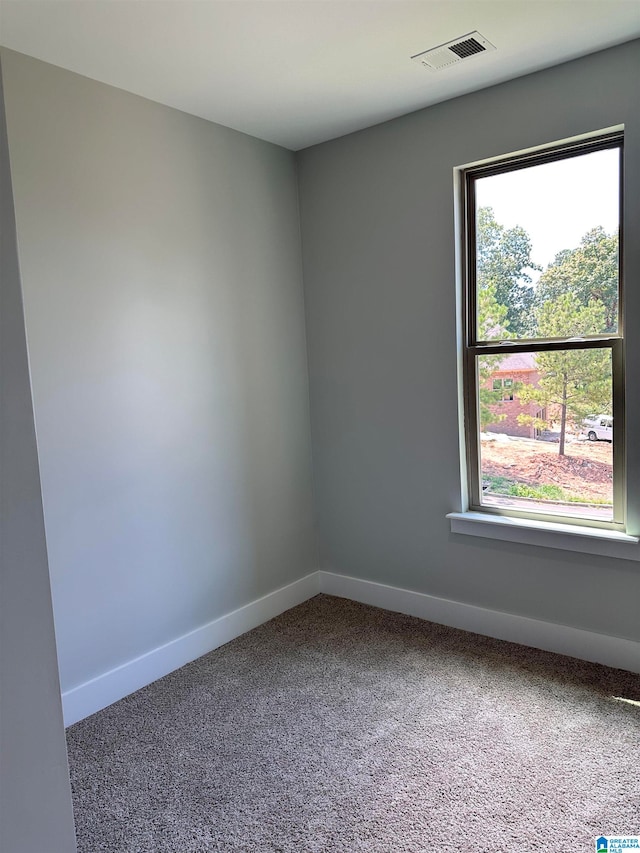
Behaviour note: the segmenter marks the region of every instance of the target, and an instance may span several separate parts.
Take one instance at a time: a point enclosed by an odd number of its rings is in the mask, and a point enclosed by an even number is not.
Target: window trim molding
[[[470,510],[461,512],[452,512],[445,515],[450,522],[451,534],[466,535],[540,547],[547,547],[563,550],[635,561],[640,561],[640,538],[624,532],[564,523],[512,517],[490,513],[482,513]]]
[[[574,541],[584,533],[573,534],[574,529],[593,530],[595,539],[628,544],[638,542],[637,538],[626,533],[627,495],[624,350],[623,213],[624,181],[624,126],[618,126],[549,145],[458,167],[454,171],[455,190],[458,199],[456,221],[458,304],[458,363],[462,492],[463,513],[448,513],[453,525],[463,517],[466,521],[504,524],[505,520],[514,523],[508,526],[528,530],[538,527],[547,534],[568,533]],[[617,333],[585,337],[577,340],[531,339],[484,341],[477,339],[476,310],[471,308],[471,299],[476,300],[475,261],[475,179],[485,177],[617,147],[620,154],[619,187],[619,289]],[[479,344],[486,355],[538,349],[542,343],[545,350],[590,349],[610,349],[612,360],[613,419],[624,426],[614,434],[613,489],[614,518],[610,521],[487,506],[473,502],[476,496],[481,496],[479,469],[480,450],[478,445],[480,440],[476,395],[477,379],[469,382],[470,370],[474,370]]]

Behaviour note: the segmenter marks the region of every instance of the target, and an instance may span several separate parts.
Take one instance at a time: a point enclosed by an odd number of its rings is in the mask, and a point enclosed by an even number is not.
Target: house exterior
[[[503,433],[507,435],[535,439],[540,432],[532,425],[518,423],[518,416],[524,414],[534,417],[544,417],[544,413],[535,402],[522,404],[518,398],[516,391],[519,384],[537,385],[540,375],[536,367],[534,354],[529,353],[506,355],[497,370],[493,371],[485,384],[486,388],[500,394],[501,400],[488,407],[498,416],[505,416],[485,428],[489,432]]]

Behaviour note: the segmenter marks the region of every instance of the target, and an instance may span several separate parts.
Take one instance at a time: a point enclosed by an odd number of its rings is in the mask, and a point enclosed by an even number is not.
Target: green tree
[[[610,350],[592,349],[539,352],[535,362],[540,375],[538,385],[523,384],[517,393],[522,404],[534,402],[547,412],[548,421],[523,414],[518,416],[518,422],[532,424],[540,428],[548,425],[550,417],[555,411],[560,413],[560,433],[559,454],[564,456],[566,429],[568,423],[580,424],[587,415],[595,412],[610,413],[612,406],[611,363]],[[586,305],[581,304],[574,292],[562,293],[555,301],[545,301],[536,312],[539,332],[542,337],[586,336],[599,333],[605,321],[605,306],[600,302],[593,301]]]
[[[572,250],[562,250],[541,276],[536,287],[535,298],[536,307],[540,308],[546,302],[554,301],[560,296],[567,293],[573,293],[582,305],[586,306],[592,302],[600,302],[604,308],[604,318],[601,326],[594,333],[607,333],[617,331],[618,297],[618,234],[608,235],[602,227],[593,228],[582,238],[580,246]]]
[[[494,283],[489,283],[483,288],[478,290],[478,328],[480,340],[495,337],[502,339],[512,337],[506,326],[507,308],[503,305],[499,304],[495,297],[495,287]],[[480,428],[483,432],[488,425],[503,420],[507,416],[492,411],[491,406],[501,402],[501,393],[486,385],[497,366],[495,355],[478,358],[479,404],[479,412]]]
[[[498,305],[506,309],[504,324],[515,337],[530,337],[533,333],[532,325],[534,294],[530,272],[542,269],[531,259],[531,240],[527,232],[519,226],[508,229],[498,223],[491,207],[480,207],[477,213],[476,238],[476,254],[477,262],[476,279],[479,296],[486,290],[490,292]],[[489,336],[493,339],[499,337],[495,330],[489,329]]]

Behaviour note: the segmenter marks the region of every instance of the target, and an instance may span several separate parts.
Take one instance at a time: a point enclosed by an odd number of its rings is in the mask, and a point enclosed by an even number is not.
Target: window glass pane
[[[612,362],[610,348],[477,356],[479,398],[481,502],[484,506],[604,520],[613,519],[613,475]],[[494,391],[494,382],[507,372],[512,379],[513,401],[503,401],[502,391]]]
[[[574,337],[617,332],[619,276],[618,247],[619,219],[619,148],[612,148],[476,179],[476,246],[477,334],[479,340]]]

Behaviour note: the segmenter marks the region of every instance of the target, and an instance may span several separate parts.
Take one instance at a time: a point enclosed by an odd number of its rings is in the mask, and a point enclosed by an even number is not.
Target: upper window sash
[[[467,346],[521,344],[530,346],[574,338],[582,340],[604,340],[623,337],[622,248],[622,237],[623,133],[615,132],[586,141],[558,146],[547,151],[518,156],[498,162],[470,168],[464,171],[465,253],[465,315],[464,320],[465,342]],[[479,328],[479,300],[482,288],[478,278],[477,259],[482,247],[478,245],[478,214],[477,183],[483,179],[503,175],[511,175],[521,170],[582,156],[605,150],[617,152],[618,183],[617,304],[614,311],[612,305],[601,327],[584,331],[574,330],[570,333],[548,334],[520,332],[507,326],[503,335],[499,317],[491,329],[490,311],[485,323],[485,329]],[[498,303],[498,311],[504,310],[504,306]],[[526,296],[526,286],[521,290]]]

